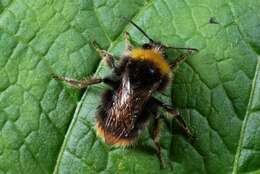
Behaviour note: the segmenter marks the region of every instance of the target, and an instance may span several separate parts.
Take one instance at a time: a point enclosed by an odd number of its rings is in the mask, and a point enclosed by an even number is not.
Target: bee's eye
[[[143,44],[142,48],[143,46],[143,49],[151,49],[152,48],[151,44],[147,43]]]

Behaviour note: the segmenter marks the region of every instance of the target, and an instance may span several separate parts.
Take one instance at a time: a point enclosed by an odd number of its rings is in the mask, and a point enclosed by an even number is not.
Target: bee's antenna
[[[145,32],[146,31],[142,31],[144,30],[142,29],[135,23],[131,20],[123,16],[122,18],[123,18],[128,21],[140,31],[151,43],[154,43],[154,40],[149,37]]]
[[[182,49],[190,51],[194,51],[198,52],[199,50],[195,48],[188,48],[180,47],[166,46],[166,48],[177,49]]]

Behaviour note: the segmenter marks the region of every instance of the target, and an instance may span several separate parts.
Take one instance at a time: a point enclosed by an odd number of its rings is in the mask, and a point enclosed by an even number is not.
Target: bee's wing
[[[129,136],[131,136],[131,131],[135,128],[138,115],[142,112],[145,103],[149,98],[154,90],[153,87],[146,89],[139,88],[135,90],[131,85],[128,74],[124,74],[121,84],[119,88],[114,96],[112,106],[110,110],[108,110],[107,117],[105,121],[105,142],[108,144],[115,144],[121,139],[128,139]]]

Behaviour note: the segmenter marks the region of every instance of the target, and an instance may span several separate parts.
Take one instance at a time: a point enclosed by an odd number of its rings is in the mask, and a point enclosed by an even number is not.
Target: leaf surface
[[[0,143],[0,173],[16,174],[21,173],[63,173],[181,173],[194,174],[213,173],[221,174],[256,173],[260,172],[260,29],[260,2],[256,0],[249,1],[243,0],[232,1],[172,0],[127,1],[119,0],[104,1],[70,0],[65,1],[3,0],[0,4]],[[95,116],[96,108],[100,103],[100,95],[108,87],[102,84],[90,87],[81,92],[51,78],[52,73],[79,79],[92,75],[104,77],[111,72],[94,50],[90,43],[95,40],[103,47],[119,57],[124,49],[123,32],[128,30],[133,41],[139,44],[146,42],[142,34],[121,17],[123,16],[132,19],[146,31],[151,37],[168,45],[194,47],[200,49],[199,53],[190,55],[187,61],[179,67],[171,85],[164,94],[159,95],[164,102],[172,104],[177,107],[196,138],[192,142],[181,133],[173,119],[162,119],[160,141],[164,158],[167,163],[167,168],[161,171],[149,130],[145,130],[136,146],[124,149],[108,147],[95,133]],[[217,24],[210,23],[210,19],[214,19]],[[161,116],[168,116],[161,110]]]

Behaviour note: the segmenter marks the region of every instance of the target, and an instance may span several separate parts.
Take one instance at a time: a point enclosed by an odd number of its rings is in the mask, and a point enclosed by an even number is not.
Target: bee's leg
[[[104,59],[110,68],[115,69],[116,67],[115,63],[114,58],[112,55],[112,54],[105,50],[101,49],[95,41],[92,42],[93,46],[100,56],[100,58],[101,56],[103,60]]]
[[[147,110],[146,108],[147,113],[149,113],[151,114],[154,121],[152,132],[152,138],[154,143],[156,147],[156,152],[158,159],[159,159],[161,168],[165,168],[165,162],[162,157],[161,147],[159,142],[160,130],[160,115],[158,115],[158,104],[152,99],[154,98],[150,98],[147,103],[146,106]],[[146,113],[145,115],[147,115]]]
[[[155,103],[157,103],[157,105],[163,107],[171,116],[172,114],[172,118],[176,118],[175,119],[177,123],[185,132],[188,136],[193,137],[193,135],[192,135],[190,130],[187,126],[177,110],[178,109],[176,109],[171,106],[164,103],[153,97],[154,98],[152,98]]]
[[[102,82],[108,85],[113,88],[117,88],[119,86],[120,82],[120,80],[115,78],[113,79],[111,79],[111,77],[98,78],[94,78],[79,80],[71,79],[67,77],[57,76],[58,75],[53,75],[53,78],[56,80],[63,81],[67,82],[70,86],[81,89],[85,88],[91,85],[97,84]]]
[[[95,78],[87,79],[79,80],[71,79],[67,77],[57,76],[58,75],[53,75],[53,78],[56,80],[64,81],[68,83],[70,86],[81,89],[86,88],[88,86],[96,84],[103,82],[103,79],[99,78]]]
[[[156,116],[154,119],[154,125],[152,135],[153,141],[156,147],[157,155],[160,161],[161,168],[165,168],[165,162],[162,157],[161,147],[159,142],[160,128],[160,121],[158,117]]]
[[[170,67],[173,72],[174,73],[175,73],[179,66],[181,64],[188,58],[188,54],[184,53],[186,54],[183,54],[172,63],[171,62]]]
[[[130,42],[130,36],[128,32],[126,32],[124,33],[125,47],[125,51],[131,51],[132,50],[132,46]]]

